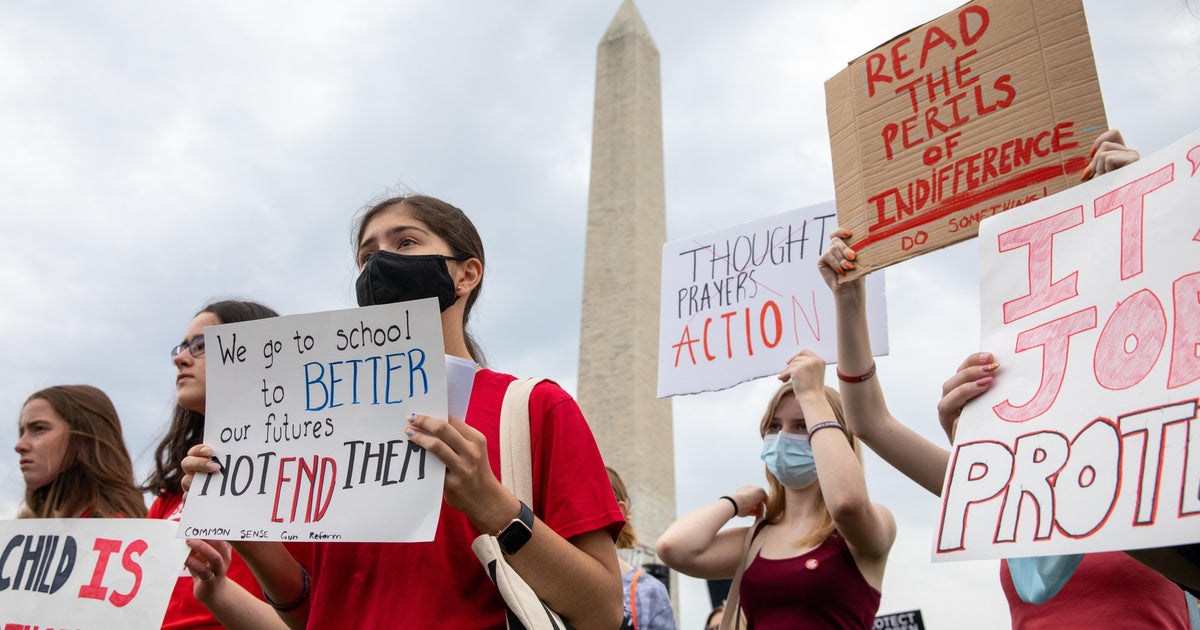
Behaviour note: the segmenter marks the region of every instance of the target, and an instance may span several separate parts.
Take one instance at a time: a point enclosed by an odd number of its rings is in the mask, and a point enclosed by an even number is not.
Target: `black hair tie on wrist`
[[[728,500],[733,507],[734,511],[733,517],[737,517],[740,511],[739,507],[736,501],[732,497],[726,495],[718,498],[721,499]]]

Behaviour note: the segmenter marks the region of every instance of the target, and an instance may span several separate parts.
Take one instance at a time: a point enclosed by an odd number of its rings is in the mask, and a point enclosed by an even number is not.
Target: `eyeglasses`
[[[203,334],[198,334],[189,341],[185,341],[175,346],[171,350],[171,358],[174,359],[186,349],[193,358],[199,358],[205,355],[205,340]]]

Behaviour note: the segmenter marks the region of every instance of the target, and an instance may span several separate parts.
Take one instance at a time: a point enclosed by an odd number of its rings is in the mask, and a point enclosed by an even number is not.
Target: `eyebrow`
[[[430,232],[420,227],[413,225],[398,225],[389,229],[384,233],[383,237],[388,240],[394,238],[401,233],[412,230],[428,236]],[[358,250],[360,252],[369,246],[376,245],[377,240],[374,236],[370,236],[359,245]]]

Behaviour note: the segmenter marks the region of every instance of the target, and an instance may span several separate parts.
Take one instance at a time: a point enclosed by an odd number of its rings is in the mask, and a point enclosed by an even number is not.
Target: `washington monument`
[[[675,518],[675,495],[671,401],[656,397],[661,261],[665,232],[665,214],[659,53],[633,1],[624,0],[598,46],[579,370],[579,402],[595,434],[604,460],[622,476],[631,494],[634,524],[641,542],[651,545]]]

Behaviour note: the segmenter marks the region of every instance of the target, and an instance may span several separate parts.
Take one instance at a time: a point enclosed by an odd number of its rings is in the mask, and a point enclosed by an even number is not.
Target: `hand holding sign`
[[[1200,403],[1200,358],[1194,353],[1200,334],[1200,249],[1194,240],[1199,220],[1194,211],[1200,180],[1189,176],[1185,159],[1200,143],[1199,131],[1152,156],[1022,209],[984,222],[980,232],[982,335],[1008,376],[990,384],[964,412],[945,483],[935,559],[969,559],[1119,550],[1195,542],[1200,509],[1200,432],[1196,425]],[[965,364],[948,396],[986,367]],[[955,402],[944,402],[943,420],[952,419]]]
[[[192,476],[180,531],[184,537],[250,541],[263,540],[431,541],[440,512],[443,464],[404,435],[404,418],[413,412],[439,418],[447,416],[446,362],[436,299],[206,327],[207,343],[217,351],[207,365],[207,408],[204,439],[211,451],[192,450],[184,465]],[[385,518],[362,519],[363,509],[392,510]],[[242,349],[263,348],[261,359]]]
[[[187,539],[187,544],[190,550],[185,566],[194,579],[194,591],[197,599],[203,601],[210,590],[216,588],[216,580],[224,579],[231,559],[231,546],[225,541],[208,541],[196,539]]]
[[[443,421],[422,415],[416,415],[409,420],[411,427],[405,431],[412,442],[427,450],[446,466],[445,499],[450,506],[463,512],[481,531],[490,532],[497,531],[519,511],[517,500],[503,486],[493,473],[488,458],[486,437],[479,431],[456,418]]]
[[[999,367],[991,353],[982,352],[970,355],[962,362],[954,375],[943,384],[943,395],[937,406],[940,424],[952,443],[956,434],[957,424],[966,404],[990,388],[994,380],[994,374]]]
[[[1096,138],[1092,145],[1091,151],[1092,161],[1085,169],[1080,179],[1084,181],[1130,164],[1138,160],[1140,156],[1138,152],[1126,146],[1119,130],[1110,129]]]

